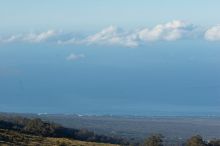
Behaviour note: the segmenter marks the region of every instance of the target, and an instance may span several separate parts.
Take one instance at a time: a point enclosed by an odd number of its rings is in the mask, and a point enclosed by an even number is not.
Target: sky
[[[152,26],[159,23],[163,23],[178,19],[185,20],[198,25],[207,26],[218,24],[220,19],[217,15],[219,12],[220,1],[216,0],[203,1],[197,0],[192,1],[188,0],[183,1],[179,0],[168,0],[164,1],[158,0],[120,0],[122,1],[114,0],[109,1],[105,0],[93,0],[89,1],[85,0],[65,0],[61,2],[58,0],[46,0],[48,1],[40,0],[20,0],[19,2],[15,2],[12,0],[1,0],[0,11],[1,9],[0,18],[1,25],[0,30],[3,31],[11,31],[9,30],[18,31],[26,31],[46,29],[61,29],[79,31],[88,30],[95,30],[112,25],[131,28],[143,26]]]
[[[160,1],[156,0],[108,0],[65,0],[61,1],[55,0],[22,0],[18,1],[6,0],[0,0],[0,101],[0,111],[11,112],[56,113],[103,114],[138,115],[220,115],[220,75],[220,16],[218,18],[220,1],[216,0],[203,1],[195,0],[187,0],[183,1],[173,0]]]

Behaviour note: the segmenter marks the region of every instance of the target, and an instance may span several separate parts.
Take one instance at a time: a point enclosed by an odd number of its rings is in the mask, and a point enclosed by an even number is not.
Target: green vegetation
[[[42,137],[64,138],[72,139],[76,140],[92,142],[105,143],[128,145],[127,141],[121,138],[115,137],[111,137],[103,135],[98,135],[93,132],[89,131],[85,129],[79,129],[81,130],[70,128],[66,128],[56,124],[52,123],[45,122],[40,119],[30,119],[18,117],[14,117],[10,118],[6,117],[1,117],[0,124],[0,129],[3,130],[9,130],[11,134],[12,132],[10,131],[14,131],[23,134],[32,135]],[[0,137],[5,141],[7,140],[11,140],[11,138]],[[13,139],[17,137],[13,135]]]
[[[60,138],[46,137],[38,136],[27,134],[22,133],[10,130],[8,130],[0,129],[0,145],[3,146],[119,146],[117,145],[91,142],[87,142],[75,140],[64,138]]]
[[[197,135],[198,136],[194,136],[190,138],[187,142],[186,146],[207,146],[206,142],[203,140],[201,136]]]
[[[161,135],[153,135],[149,137],[145,140],[144,145],[145,146],[163,146],[163,143],[162,145],[163,141],[162,138],[164,137]]]
[[[60,125],[43,121],[41,119],[37,118],[30,119],[21,117],[9,116],[0,116],[0,145],[11,146],[41,146],[39,145],[46,146],[114,146],[118,145],[127,146],[220,146],[220,140],[216,139],[209,141],[205,141],[201,136],[197,135],[192,137],[187,140],[177,144],[170,144],[165,137],[159,134],[149,136],[143,141],[135,141],[135,142],[131,139],[127,139],[114,136],[107,136],[94,133],[85,129],[66,128]]]
[[[220,140],[212,140],[209,142],[204,141],[202,137],[199,135],[195,135],[197,136],[194,136],[187,140],[186,144],[176,145],[174,146],[220,146]],[[163,144],[163,136],[161,135],[153,135],[149,137],[145,140],[145,141],[143,146],[167,146],[165,145],[169,146],[167,144]]]
[[[187,142],[186,146],[220,146],[220,140],[212,140],[208,142],[204,141],[202,137],[200,135],[196,135],[196,136],[191,137]]]

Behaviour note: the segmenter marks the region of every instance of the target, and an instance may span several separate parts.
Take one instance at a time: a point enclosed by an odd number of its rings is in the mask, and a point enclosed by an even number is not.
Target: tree
[[[208,144],[208,146],[220,146],[220,140],[214,139],[216,140],[211,140]]]
[[[163,139],[162,141],[163,136],[161,135],[153,135],[149,137],[145,140],[144,145],[145,146],[163,146]]]
[[[207,146],[207,145],[200,135],[196,135],[198,136],[194,136],[187,140],[187,142],[186,146]]]

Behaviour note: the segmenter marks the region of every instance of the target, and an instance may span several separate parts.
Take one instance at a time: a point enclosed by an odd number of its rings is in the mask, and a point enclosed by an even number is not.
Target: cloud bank
[[[72,38],[68,40],[64,41],[59,40],[59,43],[63,44],[67,43],[72,44],[70,43],[77,44],[85,44],[92,45],[90,44],[107,45],[118,45],[128,47],[136,47],[140,45],[140,44],[157,41],[174,41],[180,39],[186,38],[188,37],[189,38],[195,28],[192,24],[189,24],[183,21],[180,21],[176,20],[165,24],[159,24],[152,28],[144,28],[128,32],[113,26],[108,27],[100,31],[81,40],[77,40],[76,38]]]
[[[193,25],[185,22],[183,21],[174,20],[174,21],[165,24],[161,24],[157,25],[151,29],[147,28],[145,28],[141,30],[138,32],[138,37],[141,39],[139,40],[148,41],[155,41],[159,40],[172,41],[184,38],[185,37],[190,37],[190,34],[194,29]]]
[[[154,27],[147,27],[136,29],[129,31],[124,30],[119,28],[115,26],[110,26],[96,33],[81,37],[80,37],[73,33],[63,33],[51,30],[45,32],[35,33],[21,34],[8,36],[6,37],[0,36],[0,43],[8,43],[17,42],[32,43],[51,42],[66,45],[64,44],[87,45],[109,45],[118,46],[131,47],[135,47],[149,43],[160,41],[174,41],[184,39],[192,39],[196,37],[201,39],[201,32],[203,35],[205,40],[210,41],[220,41],[220,25],[215,26],[211,27],[206,30],[199,30],[195,25],[179,20],[175,20],[170,22],[162,24],[155,25]]]
[[[220,41],[220,25],[216,25],[218,26],[214,26],[210,28],[206,31],[204,36],[206,40],[213,41]]]
[[[88,36],[84,41],[85,42],[89,44],[99,44],[116,45],[120,45],[130,47],[134,47],[138,46],[137,38],[136,34],[132,34],[132,33],[125,32],[121,30],[116,27],[112,26],[109,27],[93,35]]]
[[[34,42],[40,42],[45,41],[52,37],[56,36],[57,33],[53,30],[48,30],[50,31],[42,32],[37,34],[33,33],[28,34],[28,35],[23,37],[23,41]]]
[[[55,37],[55,36],[59,35],[56,31],[52,30],[49,30],[45,32],[35,33],[31,33],[23,34],[13,35],[6,37],[8,36],[4,37],[0,37],[0,42],[4,43],[19,42],[25,42],[34,43],[38,43],[42,42],[47,41],[51,38]]]

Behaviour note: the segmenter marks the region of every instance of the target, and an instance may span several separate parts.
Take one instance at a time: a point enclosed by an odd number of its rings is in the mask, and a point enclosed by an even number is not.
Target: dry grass
[[[0,146],[117,146],[119,145],[108,144],[91,142],[87,142],[75,140],[63,138],[56,138],[44,137],[29,135],[13,131],[6,130],[0,129]]]

